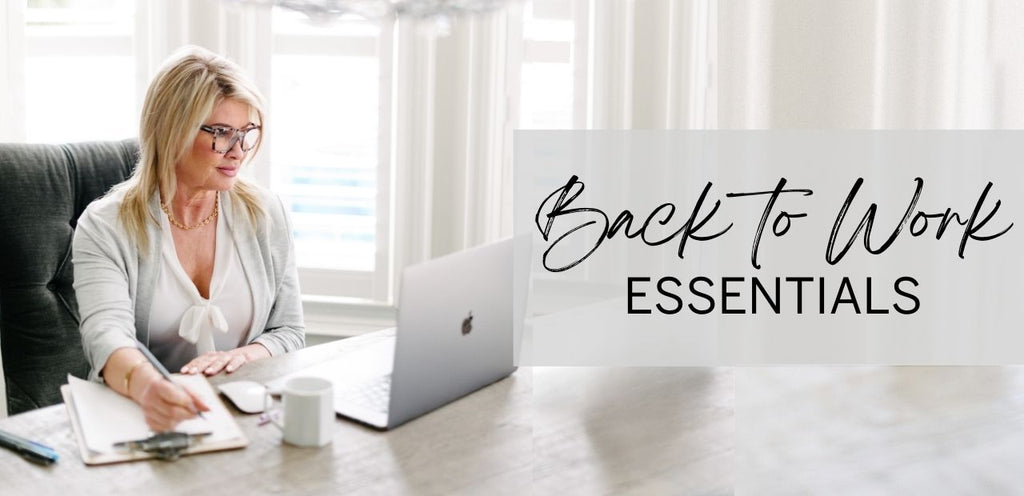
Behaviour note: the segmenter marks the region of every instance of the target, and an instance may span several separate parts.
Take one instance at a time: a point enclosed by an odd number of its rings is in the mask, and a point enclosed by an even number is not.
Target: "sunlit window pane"
[[[132,41],[134,5],[130,0],[29,0],[26,11],[25,107],[26,113],[26,139],[31,142],[60,142],[127,138],[137,135],[135,75]]]
[[[274,187],[289,206],[293,220],[298,265],[302,267],[370,271],[375,269],[376,246],[379,85],[379,64],[376,56],[329,54],[335,47],[314,45],[324,40],[292,38],[282,45],[311,44],[310,51],[328,54],[318,55],[275,53],[272,60],[271,126]],[[335,36],[342,30],[348,35],[328,42],[342,42],[377,34],[374,27],[366,23],[358,26],[342,25],[329,28]],[[298,26],[275,22],[275,28],[290,33],[298,31],[308,34],[327,29]]]
[[[27,35],[40,34],[54,36],[81,35],[104,36],[131,35],[133,31],[134,15],[134,3],[130,0],[28,0],[25,15]]]
[[[67,142],[110,139],[122,139],[136,136],[138,118],[135,114],[133,63],[131,57],[98,55],[86,57],[61,57],[57,56],[31,57],[26,60],[26,100],[27,118],[26,137],[29,142]],[[88,76],[98,74],[103,77]]]
[[[574,88],[574,69],[572,56],[566,56],[556,62],[551,60],[552,54],[558,52],[557,48],[561,48],[563,53],[570,53],[575,34],[571,13],[571,5],[567,2],[553,2],[549,3],[527,2],[524,7],[523,30],[524,48],[520,76],[520,88],[519,129],[569,129],[573,127],[574,108],[576,104]],[[530,49],[535,46],[543,46],[543,49]]]
[[[520,127],[524,129],[569,129],[573,127],[573,72],[570,64],[540,63],[524,63],[521,69],[521,108]]]

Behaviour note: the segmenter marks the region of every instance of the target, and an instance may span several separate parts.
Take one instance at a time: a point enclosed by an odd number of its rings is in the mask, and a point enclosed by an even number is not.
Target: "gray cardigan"
[[[91,366],[90,380],[101,381],[99,373],[115,349],[134,346],[134,339],[149,345],[148,324],[156,278],[159,273],[160,253],[163,232],[156,223],[148,222],[149,250],[141,254],[138,243],[126,233],[117,217],[124,193],[116,192],[90,203],[79,219],[73,242],[74,286],[79,308],[81,337],[85,355]],[[241,264],[251,287],[253,298],[253,321],[245,341],[264,345],[273,356],[304,347],[304,327],[291,228],[283,203],[273,193],[260,189],[262,204],[266,212],[265,220],[255,227],[244,211],[234,216],[235,209],[245,208],[228,192],[220,192],[220,221],[227,222],[237,245]],[[153,217],[160,215],[159,197],[155,194],[149,205]]]

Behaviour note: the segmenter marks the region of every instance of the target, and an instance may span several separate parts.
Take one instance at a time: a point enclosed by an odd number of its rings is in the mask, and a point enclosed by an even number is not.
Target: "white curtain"
[[[887,1],[839,0],[835,1],[793,0],[770,2],[752,0],[719,3],[718,100],[719,128],[813,128],[818,129],[1019,128],[1024,122],[1021,84],[1024,80],[1021,51],[1024,6],[1008,0],[980,1],[943,0]]]
[[[417,58],[415,65],[399,61],[398,86],[395,103],[397,112],[396,183],[398,214],[408,220],[408,230],[396,227],[396,246],[429,246],[428,252],[407,255],[402,261],[412,262],[511,235],[512,123],[516,110],[508,107],[517,100],[519,47],[522,42],[521,5],[514,2],[506,10],[487,16],[459,19],[448,37],[425,38],[415,25],[399,25],[400,57]],[[612,129],[708,128],[716,124],[713,78],[717,6],[711,0],[630,2],[572,0],[576,15],[575,73],[578,127]],[[402,243],[401,236],[429,239],[429,244]],[[414,191],[427,180],[426,194]]]
[[[497,239],[510,233],[504,217],[509,217],[511,164],[506,155],[511,139],[506,97],[508,77],[509,12],[458,19],[447,36],[434,36],[419,23],[398,21],[399,58],[396,68],[395,116],[396,214],[398,221],[395,229],[396,267]],[[416,252],[410,252],[404,247],[423,247]]]

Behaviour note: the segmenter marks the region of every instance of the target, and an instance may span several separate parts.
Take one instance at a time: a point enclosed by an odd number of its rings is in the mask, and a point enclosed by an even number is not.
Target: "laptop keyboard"
[[[347,401],[372,410],[378,412],[387,412],[390,398],[391,374],[379,376],[367,381],[359,383],[351,387],[338,391],[336,394]]]

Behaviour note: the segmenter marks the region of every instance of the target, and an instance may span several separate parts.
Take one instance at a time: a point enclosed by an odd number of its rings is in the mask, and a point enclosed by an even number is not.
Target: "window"
[[[271,182],[292,213],[297,256],[304,293],[333,296],[352,296],[379,300],[387,297],[388,164],[389,120],[385,112],[390,94],[383,82],[389,82],[390,56],[381,40],[391,34],[389,26],[356,18],[345,18],[326,26],[314,26],[300,13],[275,8],[273,12],[273,52],[271,66],[270,115]]]
[[[58,142],[124,138],[136,135],[138,119],[135,96],[136,80],[133,53],[134,3],[130,0],[28,0],[25,12],[25,60],[25,138],[30,142]]]
[[[575,117],[577,107],[582,107],[583,99],[576,92],[575,83],[577,75],[583,76],[581,71],[576,71],[579,54],[575,41],[577,33],[573,15],[574,3],[570,0],[528,2],[524,5],[523,18],[523,43],[520,82],[519,129],[570,129],[582,125]]]

